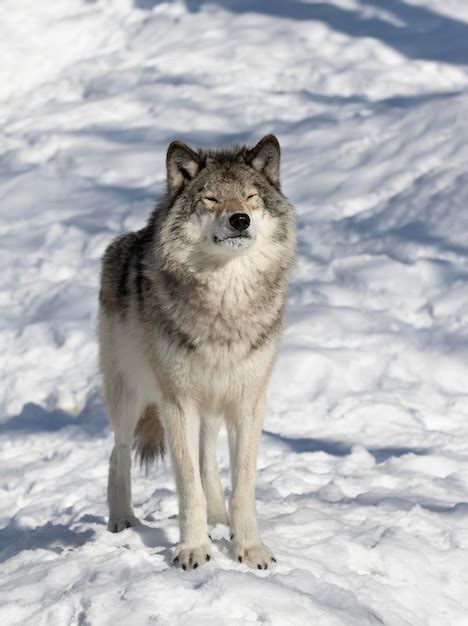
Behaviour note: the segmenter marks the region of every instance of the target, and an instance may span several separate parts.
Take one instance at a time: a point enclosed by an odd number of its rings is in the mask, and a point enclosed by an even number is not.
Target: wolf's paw
[[[137,517],[133,515],[128,515],[118,518],[110,517],[107,528],[110,532],[117,533],[128,528],[140,525],[141,523]]]
[[[184,570],[196,569],[200,566],[211,560],[211,547],[207,544],[195,547],[188,547],[182,544],[176,548],[174,555],[173,562],[174,565],[180,567]]]
[[[246,546],[239,544],[234,541],[232,548],[232,552],[235,559],[239,562],[247,565],[253,568],[265,570],[269,568],[272,568],[277,561],[270,551],[265,545],[261,544]]]

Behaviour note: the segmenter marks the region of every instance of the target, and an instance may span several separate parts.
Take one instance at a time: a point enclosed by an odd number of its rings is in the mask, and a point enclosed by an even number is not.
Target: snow
[[[468,624],[468,124],[468,4],[462,0],[208,1],[117,0],[42,2],[3,0],[0,7],[0,121],[1,125],[0,314],[0,615],[2,626],[18,624],[289,624],[431,626]],[[164,153],[173,137],[204,147],[256,141],[270,131],[278,134],[283,148],[283,189],[297,207],[300,257],[292,288],[285,336],[270,386],[268,412],[259,461],[257,497],[261,531],[279,561],[273,572],[251,571],[229,558],[227,528],[214,528],[214,557],[210,564],[189,573],[170,567],[170,554],[178,538],[176,494],[169,461],[149,474],[134,470],[134,502],[145,526],[113,535],[106,531],[106,474],[112,439],[98,392],[95,329],[99,258],[113,236],[142,225],[164,183]],[[222,479],[229,493],[226,435],[218,442]]]

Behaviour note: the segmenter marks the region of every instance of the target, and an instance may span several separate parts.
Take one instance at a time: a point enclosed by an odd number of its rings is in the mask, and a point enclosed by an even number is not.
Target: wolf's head
[[[167,172],[168,200],[163,229],[165,243],[172,242],[171,257],[175,251],[173,246],[177,246],[178,258],[191,265],[197,260],[197,264],[209,265],[226,262],[236,257],[258,251],[292,245],[293,233],[293,209],[281,193],[279,181],[280,147],[277,138],[268,134],[254,148],[238,147],[229,150],[213,151],[195,151],[180,141],[170,143],[167,154]]]

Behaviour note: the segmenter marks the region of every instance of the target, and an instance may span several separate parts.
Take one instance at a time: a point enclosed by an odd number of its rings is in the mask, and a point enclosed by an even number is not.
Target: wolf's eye
[[[217,203],[219,201],[213,196],[205,196],[203,199],[208,201],[211,202]]]
[[[247,200],[253,199],[254,198],[258,196],[258,193],[253,193],[247,196]]]

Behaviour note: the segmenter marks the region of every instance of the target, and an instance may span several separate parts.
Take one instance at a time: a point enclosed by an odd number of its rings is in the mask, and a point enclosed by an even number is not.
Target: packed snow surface
[[[1,125],[0,212],[0,374],[0,621],[2,625],[213,624],[456,626],[468,623],[468,3],[464,0],[252,0],[202,1],[111,0],[43,2],[4,0],[0,3],[0,121]],[[227,528],[214,528],[214,558],[208,565],[188,573],[170,566],[171,551],[178,538],[176,493],[169,460],[147,475],[134,468],[134,503],[144,526],[115,535],[106,531],[106,473],[113,439],[99,398],[95,332],[99,259],[114,236],[142,226],[164,184],[164,156],[168,141],[178,137],[195,146],[212,147],[255,142],[265,133],[276,132],[283,148],[283,190],[298,209],[299,260],[292,285],[284,340],[270,386],[268,412],[259,460],[257,497],[261,532],[279,560],[274,571],[252,571],[229,558]],[[226,435],[218,442],[222,480],[230,494]]]

